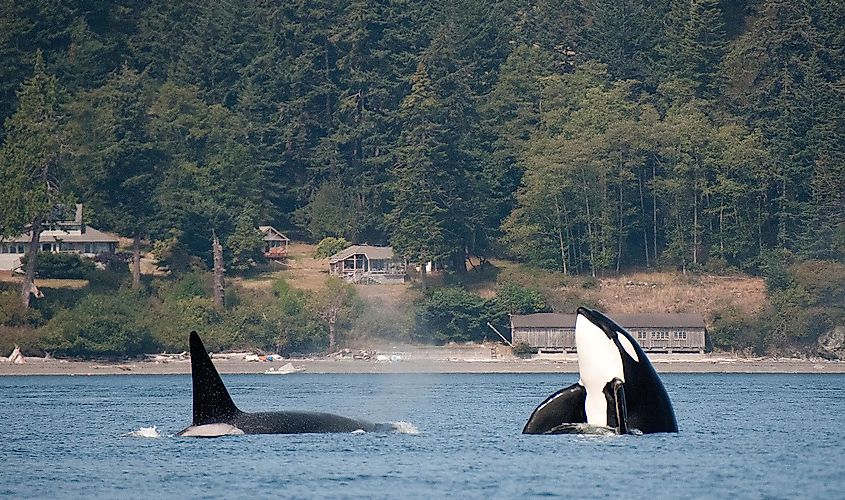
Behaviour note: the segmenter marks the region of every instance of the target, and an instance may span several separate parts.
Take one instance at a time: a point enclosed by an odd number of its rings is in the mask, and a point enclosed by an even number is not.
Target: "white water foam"
[[[162,436],[157,429],[157,426],[154,425],[150,427],[141,427],[137,430],[127,434],[132,437],[149,438],[158,438]]]
[[[400,421],[395,422],[390,422],[394,429],[394,432],[402,434],[419,435],[419,430],[412,423],[408,422]]]

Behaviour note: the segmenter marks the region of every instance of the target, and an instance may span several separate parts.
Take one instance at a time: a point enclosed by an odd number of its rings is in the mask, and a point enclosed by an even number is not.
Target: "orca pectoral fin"
[[[545,434],[564,424],[587,423],[584,406],[586,398],[586,388],[576,383],[553,394],[534,410],[523,430],[523,434]]]
[[[189,338],[191,361],[193,401],[193,426],[200,426],[219,422],[233,417],[241,413],[234,403],[207,352],[202,341],[196,331],[192,331]]]
[[[608,403],[608,424],[617,429],[619,434],[625,434],[629,433],[627,409],[627,405],[624,388],[624,384],[619,378],[615,378],[607,384],[604,391],[606,399]]]

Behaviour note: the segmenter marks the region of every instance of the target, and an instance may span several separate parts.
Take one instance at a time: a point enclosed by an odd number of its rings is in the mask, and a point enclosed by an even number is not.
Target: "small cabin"
[[[288,254],[288,247],[290,239],[272,226],[259,226],[259,231],[263,234],[264,248],[264,255],[269,259],[274,260],[278,260],[286,258]]]
[[[374,283],[387,284],[404,283],[406,276],[406,266],[404,260],[395,257],[392,247],[387,246],[353,245],[329,257],[329,271],[332,276],[337,276],[354,283]]]
[[[645,352],[664,353],[704,353],[706,328],[702,317],[696,314],[679,313],[675,314],[648,313],[617,314],[610,317],[630,333],[637,341]],[[510,319],[512,343],[525,343],[539,352],[561,352],[576,353],[575,334],[576,314],[538,313],[526,315],[512,315]]]

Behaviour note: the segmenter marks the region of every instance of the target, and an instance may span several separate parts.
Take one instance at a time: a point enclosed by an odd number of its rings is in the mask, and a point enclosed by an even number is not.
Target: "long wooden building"
[[[641,314],[617,314],[610,317],[629,332],[646,352],[669,353],[704,353],[706,329],[702,316],[694,314]],[[512,342],[526,344],[540,352],[576,352],[575,335],[576,314],[538,313],[527,315],[512,315],[510,321]]]

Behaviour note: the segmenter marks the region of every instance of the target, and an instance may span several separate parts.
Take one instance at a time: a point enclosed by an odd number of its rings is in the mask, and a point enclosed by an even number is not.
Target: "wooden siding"
[[[627,330],[646,352],[687,353],[702,353],[705,346],[705,328],[639,328]],[[541,351],[552,352],[576,352],[576,348],[574,328],[542,327],[512,327],[512,343],[524,343]]]

